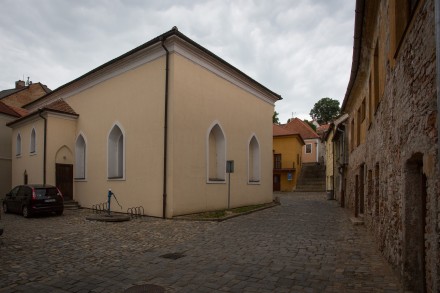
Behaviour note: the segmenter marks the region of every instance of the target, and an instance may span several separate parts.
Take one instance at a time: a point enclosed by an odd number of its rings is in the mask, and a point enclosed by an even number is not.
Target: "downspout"
[[[165,103],[164,108],[165,106],[164,113],[164,145],[163,178],[163,214],[162,218],[165,219],[166,217],[167,195],[167,148],[168,144],[167,140],[168,124],[168,105],[169,71],[169,52],[164,43],[166,38],[161,37],[161,45],[166,52],[166,56],[165,79]]]
[[[437,101],[437,128],[438,136],[437,161],[438,159],[437,166],[440,171],[440,0],[435,0],[435,19],[436,41],[436,60],[437,74],[436,79]]]
[[[44,121],[44,127],[43,150],[43,183],[45,186],[46,182],[46,165],[47,147],[47,118],[42,115],[43,110],[41,109],[39,109],[39,115]]]

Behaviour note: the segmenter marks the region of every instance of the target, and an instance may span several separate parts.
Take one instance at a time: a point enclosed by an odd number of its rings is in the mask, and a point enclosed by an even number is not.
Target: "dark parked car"
[[[8,193],[3,201],[3,209],[4,213],[12,212],[21,214],[25,217],[29,217],[36,214],[47,213],[54,213],[58,215],[62,215],[64,208],[64,201],[61,193],[57,187],[49,185],[38,185],[21,185],[14,188]]]

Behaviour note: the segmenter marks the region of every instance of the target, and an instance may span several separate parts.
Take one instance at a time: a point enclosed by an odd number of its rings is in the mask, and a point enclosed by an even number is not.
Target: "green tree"
[[[279,119],[278,117],[279,113],[275,111],[274,112],[272,119],[273,117],[273,123],[275,124],[279,124]]]
[[[334,120],[340,113],[340,104],[338,100],[333,99],[326,97],[320,100],[316,103],[314,105],[309,115],[314,119],[321,125],[322,124],[326,124]]]
[[[316,132],[317,128],[316,125],[309,121],[305,119],[306,120],[302,120],[306,123]]]

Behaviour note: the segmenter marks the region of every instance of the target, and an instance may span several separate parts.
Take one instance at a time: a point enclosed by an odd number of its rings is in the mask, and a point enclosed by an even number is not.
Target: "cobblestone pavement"
[[[293,193],[281,196],[281,205],[248,215],[234,218],[220,223],[168,220],[150,218],[134,219],[128,222],[110,223],[87,221],[85,217],[91,214],[89,210],[66,211],[62,217],[42,217],[25,219],[17,215],[5,214],[2,218],[6,233],[0,238],[0,292],[121,292],[135,285],[154,284],[164,287],[167,292],[401,292],[400,283],[376,248],[364,226],[352,226],[347,211],[339,207],[335,201],[326,201],[324,193]],[[176,259],[169,259],[160,257],[169,253],[181,253],[183,257]]]

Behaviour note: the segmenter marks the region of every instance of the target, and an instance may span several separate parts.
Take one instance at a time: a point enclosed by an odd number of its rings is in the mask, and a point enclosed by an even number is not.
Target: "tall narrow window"
[[[215,124],[209,132],[208,141],[208,177],[209,181],[214,182],[221,182],[225,181],[226,167],[226,148],[225,137],[221,128],[218,124]]]
[[[249,166],[248,165],[249,170],[248,175],[249,173],[249,182],[260,182],[260,155],[259,144],[255,136],[253,136],[249,144],[249,152],[248,156]]]
[[[86,143],[84,138],[82,134],[80,134],[77,139],[76,141],[75,148],[75,178],[78,179],[85,179],[86,177],[86,171],[85,173],[86,167]]]
[[[21,137],[20,133],[18,133],[16,139],[16,156],[20,156],[21,154]]]
[[[33,128],[31,132],[30,143],[30,153],[33,154],[36,152],[36,132],[34,128]]]
[[[274,169],[281,169],[282,167],[282,155],[280,154],[274,154]]]
[[[124,135],[121,129],[117,124],[112,129],[109,135],[108,140],[108,179],[118,179],[124,177]]]

